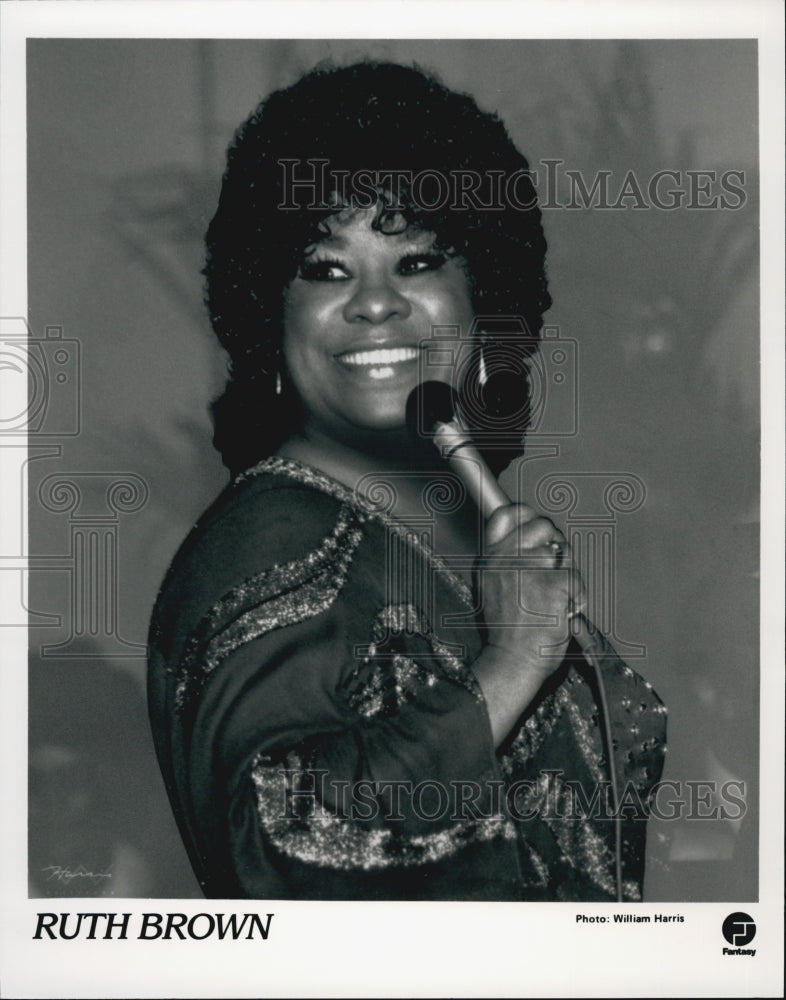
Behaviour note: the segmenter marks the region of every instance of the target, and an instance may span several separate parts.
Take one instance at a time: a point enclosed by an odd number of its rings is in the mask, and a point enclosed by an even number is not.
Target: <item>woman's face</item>
[[[330,217],[330,232],[307,257],[285,293],[283,350],[287,373],[298,394],[303,410],[303,430],[346,442],[363,433],[401,429],[404,425],[406,397],[423,376],[421,353],[435,326],[457,327],[461,338],[467,338],[474,318],[469,286],[462,259],[436,250],[434,234],[410,229],[390,236],[372,227],[377,210],[367,209]],[[438,371],[430,363],[427,377],[453,382],[452,365]]]

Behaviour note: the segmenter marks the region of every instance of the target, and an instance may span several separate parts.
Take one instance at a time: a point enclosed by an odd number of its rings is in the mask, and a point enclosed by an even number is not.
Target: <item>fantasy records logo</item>
[[[757,950],[740,947],[748,944],[754,939],[756,932],[756,924],[752,917],[746,913],[739,911],[728,915],[722,925],[722,932],[725,939],[729,944],[735,946],[731,948],[723,948],[723,955],[742,955],[755,956]]]

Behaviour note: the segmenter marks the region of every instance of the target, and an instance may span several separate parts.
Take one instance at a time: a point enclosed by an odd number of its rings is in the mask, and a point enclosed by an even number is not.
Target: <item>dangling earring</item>
[[[275,385],[275,394],[280,397],[282,393],[282,384],[281,373],[278,369],[276,372]]]
[[[478,382],[481,388],[485,385],[488,379],[482,346],[479,350],[478,377]]]

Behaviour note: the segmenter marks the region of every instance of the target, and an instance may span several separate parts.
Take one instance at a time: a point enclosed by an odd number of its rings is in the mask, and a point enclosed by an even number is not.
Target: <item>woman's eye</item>
[[[346,280],[350,277],[345,266],[338,261],[326,260],[306,260],[299,267],[298,275],[304,280],[326,282]]]
[[[424,253],[426,254],[413,255],[402,258],[399,263],[398,270],[403,275],[413,275],[440,268],[446,261],[446,255],[441,253]]]

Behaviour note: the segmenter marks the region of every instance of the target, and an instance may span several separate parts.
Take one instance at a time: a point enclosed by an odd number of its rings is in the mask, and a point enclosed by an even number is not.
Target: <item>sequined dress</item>
[[[310,899],[613,900],[615,891],[614,822],[602,721],[596,701],[595,680],[576,643],[502,748],[494,749],[484,698],[469,666],[481,648],[471,594],[461,579],[432,554],[423,533],[412,532],[315,469],[272,457],[236,479],[196,525],[173,562],[159,594],[150,631],[149,704],[158,757],[182,837],[203,890],[208,897]],[[665,743],[665,709],[648,683],[620,661],[600,636],[602,670],[611,719],[622,830],[622,868],[625,899],[641,899],[648,795],[661,773]]]

